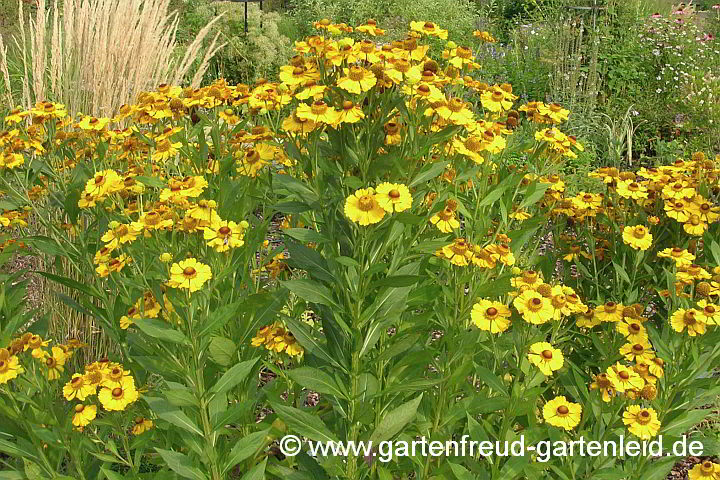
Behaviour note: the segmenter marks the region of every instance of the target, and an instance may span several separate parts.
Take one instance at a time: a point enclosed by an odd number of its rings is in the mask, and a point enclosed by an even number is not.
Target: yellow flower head
[[[511,311],[505,304],[489,300],[483,299],[474,304],[471,313],[471,320],[479,329],[493,333],[500,333],[506,331],[511,323]]]
[[[651,246],[653,237],[645,226],[641,225],[635,226],[626,226],[623,231],[623,241],[634,249],[643,251],[648,249]]]
[[[89,396],[95,395],[96,391],[96,387],[88,383],[83,375],[75,373],[67,384],[63,388],[63,395],[67,401],[76,399],[82,401],[84,401]]]
[[[14,379],[18,377],[18,375],[24,372],[23,367],[19,365],[19,359],[15,356],[9,356],[9,354],[0,358],[0,384],[5,384]],[[4,348],[3,351],[8,352]]]
[[[91,405],[77,404],[74,409],[74,415],[72,421],[73,426],[79,429],[83,427],[88,425],[91,421],[95,419],[97,414],[97,408],[95,405]]]
[[[625,411],[623,415],[623,423],[628,426],[629,431],[641,439],[647,440],[657,435],[661,425],[655,410],[651,408],[643,408],[638,405],[630,405]]]
[[[381,221],[385,215],[386,211],[379,203],[373,188],[361,189],[356,191],[346,199],[344,210],[347,217],[352,221],[364,226],[377,223]]]
[[[138,400],[139,394],[135,386],[133,377],[123,377],[119,385],[112,388],[104,387],[99,392],[98,397],[104,409],[110,411],[122,411],[130,404]]]
[[[544,342],[537,342],[530,346],[529,357],[530,362],[539,368],[544,375],[549,376],[562,367],[564,363],[564,358],[561,350],[553,348],[550,343]]]
[[[706,460],[694,466],[688,473],[689,480],[718,480],[720,477],[720,464],[718,464],[709,460]]]
[[[378,186],[375,192],[375,198],[380,206],[388,213],[399,212],[409,209],[412,203],[412,197],[407,186],[403,184],[397,184],[385,182],[378,185]]]
[[[548,424],[562,428],[568,431],[571,430],[579,424],[582,416],[582,405],[570,402],[563,396],[559,396],[546,403],[543,409],[543,417]]]
[[[177,288],[188,289],[191,293],[199,290],[206,282],[212,278],[212,273],[209,266],[199,262],[194,258],[189,258],[178,263],[174,263],[171,267],[170,274],[170,279],[167,284],[172,288]]]
[[[624,392],[628,390],[640,390],[645,386],[645,382],[639,374],[633,370],[619,363],[613,366],[607,368],[607,377],[613,388],[619,392]]]
[[[681,333],[686,329],[689,336],[701,335],[706,333],[706,324],[705,320],[707,317],[695,309],[680,309],[673,313],[670,320],[671,326],[675,331]]]
[[[218,252],[225,252],[232,248],[240,247],[244,245],[244,232],[250,226],[245,220],[238,223],[231,221],[218,221],[204,228],[204,238],[207,242],[207,245],[214,248]]]
[[[139,435],[155,427],[153,421],[143,417],[136,417],[132,429],[132,435]]]
[[[345,68],[344,71],[345,76],[341,77],[337,82],[338,87],[350,93],[356,94],[360,94],[369,90],[377,83],[377,79],[373,73],[359,66],[354,65],[349,68]]]
[[[554,315],[554,309],[550,300],[545,298],[537,292],[532,290],[526,290],[513,300],[513,304],[518,311],[527,322],[537,325],[545,323],[551,320]]]

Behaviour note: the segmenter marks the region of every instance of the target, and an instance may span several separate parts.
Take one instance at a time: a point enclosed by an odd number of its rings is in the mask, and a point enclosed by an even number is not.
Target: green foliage
[[[230,83],[250,82],[260,77],[272,77],[284,60],[289,56],[291,41],[286,32],[292,31],[293,26],[288,17],[270,9],[265,3],[261,12],[257,3],[248,4],[248,33],[245,32],[244,4],[227,2],[220,4],[206,0],[191,1],[179,0],[177,6],[180,17],[178,32],[178,41],[182,44],[190,42],[198,32],[215,16],[222,14],[222,19],[216,23],[209,37],[212,38],[216,33],[220,32],[220,42],[227,44],[212,60],[205,79],[226,78]]]
[[[396,39],[405,37],[409,21],[420,19],[437,23],[449,31],[449,36],[458,39],[467,39],[477,27],[478,17],[475,4],[469,0],[288,0],[288,4],[292,7],[291,13],[297,26],[297,32],[304,36],[316,33],[312,27],[312,23],[322,18],[327,18],[335,22],[343,22],[353,25],[360,25],[370,18],[377,20],[380,27],[387,30],[387,38]]]

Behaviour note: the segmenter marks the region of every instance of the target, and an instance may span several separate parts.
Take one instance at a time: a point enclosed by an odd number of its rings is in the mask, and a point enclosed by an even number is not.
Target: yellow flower
[[[167,138],[158,140],[155,145],[155,150],[151,157],[152,161],[156,162],[165,161],[175,157],[179,151],[178,149],[183,145],[179,142],[173,142]]]
[[[447,40],[448,36],[448,31],[441,28],[433,22],[411,21],[410,26],[411,31],[421,33],[429,36],[433,36],[439,38],[443,40]]]
[[[377,27],[377,22],[373,19],[368,19],[366,23],[362,25],[356,27],[355,30],[361,32],[366,33],[372,36],[384,35],[386,31]]]
[[[118,173],[113,170],[105,170],[96,173],[93,178],[88,180],[84,189],[82,197],[87,196],[88,201],[90,199],[97,201],[104,199],[107,195],[121,191],[124,187],[123,179]],[[79,202],[79,206],[83,208],[82,199]]]
[[[378,201],[374,190],[371,187],[366,189],[360,189],[356,191],[346,199],[344,210],[346,216],[352,221],[364,226],[380,222],[384,217],[386,212]]]
[[[648,249],[652,243],[653,237],[645,226],[639,225],[635,226],[626,226],[623,231],[623,242],[635,249],[644,251]]]
[[[693,262],[695,260],[696,256],[687,250],[676,247],[674,248],[667,248],[662,250],[657,253],[657,256],[663,258],[668,258],[672,259],[675,263],[677,267],[685,267],[690,266]]]
[[[133,377],[127,376],[122,378],[120,385],[113,388],[103,387],[99,392],[98,397],[104,409],[110,411],[122,411],[130,404],[134,402],[138,399],[139,395],[134,383]]]
[[[453,265],[460,266],[468,266],[474,255],[472,249],[472,245],[463,238],[457,238],[452,243],[441,248],[435,255],[448,259]]]
[[[622,322],[617,322],[616,327],[617,331],[624,335],[629,342],[647,342],[648,338],[647,330],[645,328],[640,322],[630,318],[624,318]]]
[[[448,204],[441,210],[436,213],[430,218],[430,222],[438,228],[442,233],[450,233],[455,229],[459,228],[460,224],[455,215],[455,211],[452,205]]]
[[[121,244],[133,242],[141,231],[134,222],[130,224],[122,224],[116,221],[111,221],[108,225],[109,229],[101,238],[102,241],[107,243],[106,248],[112,250],[116,248]]]
[[[155,424],[150,420],[146,418],[142,417],[138,417],[134,419],[134,424],[132,428],[132,435],[139,435],[153,428]]]
[[[48,356],[45,361],[45,365],[48,370],[47,375],[49,380],[55,380],[59,378],[61,373],[64,371],[64,367],[67,357],[65,353],[61,348],[57,347],[52,347],[52,356]]]
[[[204,239],[208,241],[207,245],[214,248],[218,252],[225,252],[232,248],[236,248],[244,245],[244,232],[250,226],[246,221],[242,221],[238,224],[233,221],[216,221],[208,227],[204,227]]]
[[[609,301],[602,305],[597,307],[594,312],[596,317],[602,322],[617,322],[622,321],[623,317],[623,305],[610,301]]]
[[[103,130],[107,126],[110,121],[110,118],[98,118],[90,116],[85,116],[81,121],[76,124],[77,127],[83,130],[90,131],[99,131]]]
[[[375,192],[375,198],[380,206],[388,213],[399,212],[409,209],[412,203],[412,197],[407,186],[403,184],[397,184],[385,182],[378,185],[378,186]]]
[[[473,113],[465,102],[461,99],[456,97],[449,100],[438,106],[435,110],[438,116],[447,121],[456,125],[469,125],[473,120]]]
[[[720,480],[720,465],[709,460],[706,460],[701,463],[694,466],[688,473],[689,480]]]
[[[710,303],[705,300],[700,300],[697,304],[698,312],[696,316],[697,321],[704,323],[708,325],[720,325],[720,306]]]
[[[634,361],[638,363],[646,363],[650,361],[655,357],[655,353],[652,349],[652,345],[646,339],[632,343],[625,343],[620,349],[620,353],[625,356],[626,360],[630,361]]]
[[[683,228],[685,232],[691,235],[697,236],[701,236],[708,228],[708,224],[702,221],[701,217],[694,214],[690,215],[688,221],[684,223]]]
[[[83,401],[89,396],[95,395],[96,391],[96,387],[88,383],[83,375],[75,373],[67,384],[63,388],[63,395],[67,401],[75,399]]]
[[[607,373],[602,372],[594,376],[594,380],[590,386],[591,391],[596,389],[602,391],[602,398],[604,402],[610,402],[615,395],[616,394],[616,390],[613,386],[607,374]]]
[[[15,356],[4,355],[3,357],[0,357],[0,384],[5,384],[14,379],[18,377],[18,375],[24,372],[23,367],[19,365],[19,359]],[[6,353],[8,351],[3,349]]]
[[[366,117],[360,105],[357,105],[350,101],[347,100],[343,102],[342,109],[339,113],[337,124],[350,123],[356,123]]]
[[[298,118],[311,121],[317,123],[323,123],[333,125],[338,122],[340,113],[327,105],[323,100],[317,100],[311,105],[301,104],[297,107],[296,114]]]
[[[499,302],[495,302],[490,300],[483,299],[473,305],[471,313],[471,320],[479,329],[493,333],[500,333],[507,330],[511,322],[511,310],[505,305]]]
[[[370,90],[377,82],[375,75],[371,72],[359,66],[352,66],[349,68],[345,68],[344,71],[345,76],[338,79],[337,86],[342,89],[354,94],[358,94]]]
[[[681,333],[686,329],[689,336],[693,337],[699,334],[701,335],[706,333],[706,324],[704,321],[706,317],[697,310],[695,309],[680,309],[673,313],[670,320],[671,326],[675,331]]]
[[[617,183],[617,193],[622,197],[636,200],[648,198],[648,191],[642,184],[638,183],[631,179],[626,180],[622,180]]]
[[[173,258],[171,254],[167,252],[163,252],[159,257],[159,260],[164,263],[169,263]]]
[[[195,258],[189,258],[178,263],[174,263],[171,267],[170,274],[170,279],[167,284],[172,288],[178,288],[189,289],[190,292],[194,292],[200,289],[204,283],[212,278],[212,273],[209,266],[197,261]]]
[[[561,350],[553,348],[551,344],[546,342],[537,342],[530,346],[530,350],[528,355],[530,362],[538,367],[542,373],[549,377],[555,371],[559,370],[564,365],[564,358]]]
[[[617,362],[616,365],[608,367],[607,372],[607,378],[611,383],[613,388],[619,392],[624,392],[627,390],[641,390],[645,385],[644,379],[635,371]]]
[[[545,323],[551,320],[554,315],[554,309],[549,299],[545,298],[537,292],[532,290],[527,290],[514,299],[513,304],[518,311],[527,322],[537,325]]]
[[[74,411],[75,413],[72,420],[72,424],[79,429],[83,427],[88,425],[91,421],[95,419],[97,414],[97,407],[94,405],[89,405],[79,404],[75,406]]]
[[[580,404],[570,402],[563,396],[559,396],[546,403],[543,409],[543,417],[548,424],[570,431],[579,424],[582,416],[582,408]]]
[[[623,415],[623,423],[628,426],[629,431],[641,439],[647,440],[657,435],[661,425],[655,410],[651,408],[643,408],[637,404],[628,406]]]
[[[487,110],[494,113],[498,113],[504,110],[508,110],[512,108],[513,100],[517,98],[517,97],[498,86],[493,86],[493,87],[483,92],[481,96],[481,105]]]

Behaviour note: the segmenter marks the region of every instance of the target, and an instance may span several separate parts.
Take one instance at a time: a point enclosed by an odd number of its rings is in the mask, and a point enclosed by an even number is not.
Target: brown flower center
[[[186,267],[183,271],[183,275],[189,277],[193,276],[197,273],[196,272],[195,268],[191,267]]]
[[[558,414],[563,416],[568,414],[569,413],[569,409],[567,406],[563,405],[562,405],[558,407],[556,411]]]
[[[359,202],[358,200],[360,210],[361,210],[366,212],[371,210],[374,208],[375,202],[374,197],[371,195],[363,195],[359,198]]]
[[[618,375],[619,377],[624,380],[628,380],[630,378],[630,374],[629,373],[625,371],[622,371],[618,373]]]
[[[115,388],[111,391],[113,398],[117,399],[122,398],[123,394],[124,393],[122,388],[118,387]]]
[[[85,405],[81,404],[79,404],[75,406],[74,409],[76,413],[81,413],[84,411],[85,407]]]
[[[493,317],[497,315],[498,314],[498,310],[494,307],[490,307],[486,309],[486,315],[490,317]]]
[[[550,360],[553,358],[553,354],[551,350],[545,350],[543,351],[542,352],[542,357],[546,359],[546,360]]]
[[[646,233],[646,229],[642,226],[636,226],[633,232],[633,236],[638,239],[641,239],[645,237]]]
[[[350,79],[356,82],[360,82],[365,76],[365,72],[363,68],[358,66],[353,66],[349,69],[349,73],[348,75]]]

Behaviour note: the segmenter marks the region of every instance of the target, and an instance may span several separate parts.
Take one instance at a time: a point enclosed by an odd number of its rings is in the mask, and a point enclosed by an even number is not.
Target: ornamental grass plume
[[[135,99],[139,93],[164,83],[181,84],[192,74],[191,86],[198,87],[211,59],[223,45],[217,43],[219,32],[204,50],[203,44],[218,16],[206,25],[186,49],[183,58],[175,57],[178,20],[176,12],[168,12],[170,0],[66,0],[61,5],[55,0],[50,8],[46,8],[46,0],[38,0],[35,16],[25,29],[23,2],[19,0],[20,33],[15,39],[15,46],[21,53],[25,81],[22,88],[22,103],[29,107],[32,103],[51,99],[65,105],[72,114],[81,112],[97,116],[112,116],[124,105]],[[7,97],[12,98],[5,51],[0,39],[0,72],[3,76]],[[193,66],[199,63],[199,67],[193,71]]]

